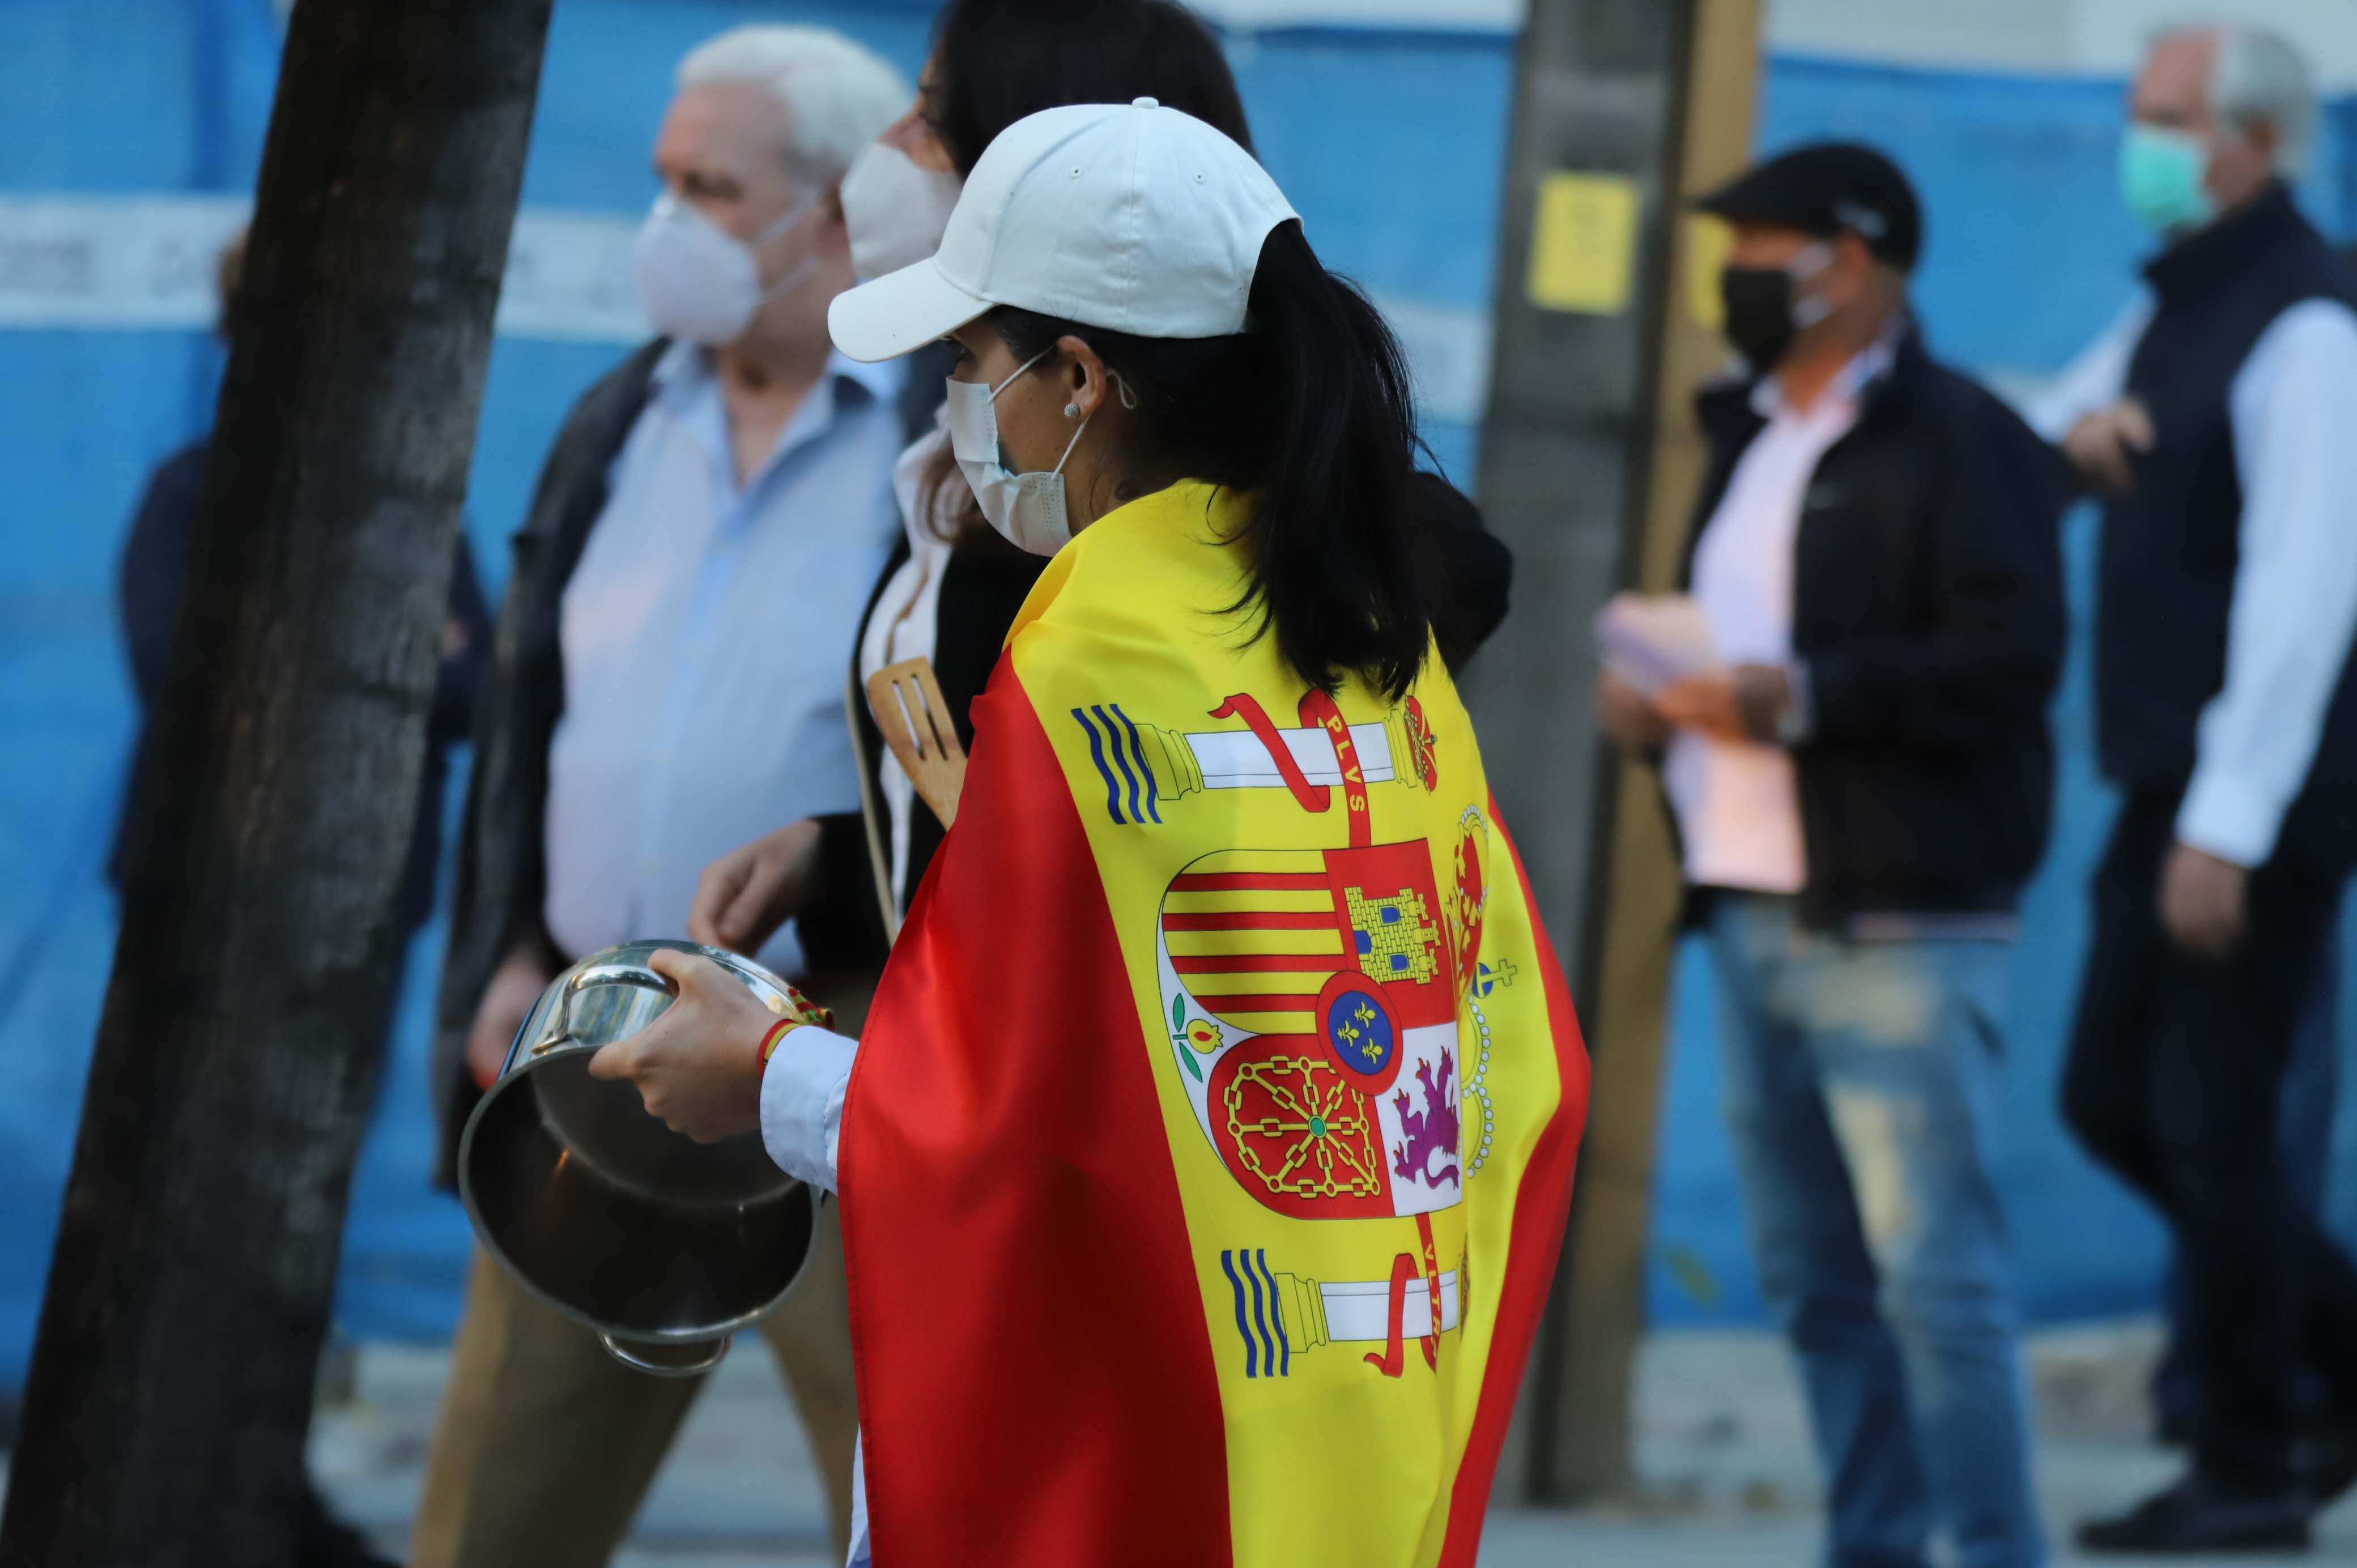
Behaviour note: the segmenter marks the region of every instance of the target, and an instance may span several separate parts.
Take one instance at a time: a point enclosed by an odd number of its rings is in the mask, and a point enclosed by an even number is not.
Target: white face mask
[[[634,243],[635,274],[643,311],[657,330],[670,337],[706,346],[724,346],[742,337],[761,304],[798,287],[815,271],[821,258],[809,255],[767,290],[760,285],[757,248],[797,227],[819,209],[815,198],[800,202],[751,241],[737,239],[690,204],[666,192],[658,196]]]
[[[841,185],[841,194],[854,268],[862,281],[872,280],[931,258],[938,251],[948,221],[962,189],[962,181],[953,172],[921,169],[898,147],[877,142],[865,148],[853,162]]]
[[[1026,553],[1052,557],[1071,536],[1060,469],[1090,422],[1083,418],[1053,470],[1009,473],[1003,464],[994,404],[998,394],[1052,350],[1045,349],[996,387],[952,379],[948,381],[945,418],[953,455],[986,520],[1005,537]]]

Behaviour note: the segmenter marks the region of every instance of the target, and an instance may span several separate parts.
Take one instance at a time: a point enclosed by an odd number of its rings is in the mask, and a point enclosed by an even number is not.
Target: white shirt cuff
[[[2179,843],[2247,869],[2260,866],[2272,855],[2285,805],[2248,782],[2224,774],[2197,769],[2178,813],[2175,833]]]
[[[845,1093],[858,1042],[812,1024],[791,1030],[779,1043],[765,1069],[761,1084],[760,1120],[763,1141],[771,1160],[790,1175],[826,1192],[838,1191],[836,1164]]]

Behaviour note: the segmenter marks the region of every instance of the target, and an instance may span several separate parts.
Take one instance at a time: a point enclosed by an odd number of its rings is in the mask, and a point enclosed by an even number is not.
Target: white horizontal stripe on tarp
[[[1401,28],[1473,32],[1516,32],[1524,25],[1527,0],[1195,0],[1194,9],[1228,27],[1244,29],[1323,25],[1372,29]]]
[[[251,203],[240,196],[162,195],[0,197],[0,328],[114,329],[210,328],[215,318],[214,268],[218,252],[246,220]],[[631,344],[651,334],[639,308],[630,264],[636,217],[528,207],[518,215],[496,326],[503,334],[545,339]],[[1489,317],[1479,309],[1378,295],[1406,351],[1424,414],[1438,421],[1477,424],[1485,403],[1490,357]]]

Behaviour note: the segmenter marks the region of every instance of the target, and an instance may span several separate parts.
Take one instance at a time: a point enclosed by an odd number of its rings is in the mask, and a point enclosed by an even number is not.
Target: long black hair
[[[1353,285],[1324,268],[1295,220],[1275,228],[1264,242],[1250,293],[1246,332],[1202,339],[1146,338],[1001,306],[986,319],[1018,360],[1031,359],[1068,334],[1085,340],[1134,392],[1137,413],[1128,423],[1139,467],[1209,481],[1251,497],[1251,514],[1239,540],[1250,563],[1248,587],[1232,610],[1251,607],[1261,612],[1256,634],[1274,633],[1281,654],[1308,683],[1330,691],[1353,671],[1392,699],[1405,693],[1426,658],[1434,621],[1422,585],[1436,580],[1415,490],[1413,401],[1405,357],[1386,323]]]
[[[1241,98],[1218,39],[1200,18],[1177,0],[950,0],[935,20],[934,74],[922,112],[961,175],[966,175],[997,134],[1017,121],[1047,109],[1082,103],[1125,103],[1145,95],[1206,122],[1250,151],[1252,145]]]

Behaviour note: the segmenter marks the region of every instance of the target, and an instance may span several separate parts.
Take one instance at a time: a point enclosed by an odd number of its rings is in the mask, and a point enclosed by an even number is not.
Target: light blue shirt
[[[857,767],[844,711],[845,681],[862,609],[900,530],[890,475],[902,442],[897,364],[864,365],[834,354],[748,484],[737,485],[726,407],[708,351],[677,344],[656,363],[650,398],[609,470],[609,495],[563,597],[560,624],[565,708],[553,738],[545,826],[547,926],[559,946],[576,957],[634,938],[683,937],[700,872],[719,854],[801,817],[859,810]],[[791,977],[804,967],[791,923],[757,955],[771,970]]]

